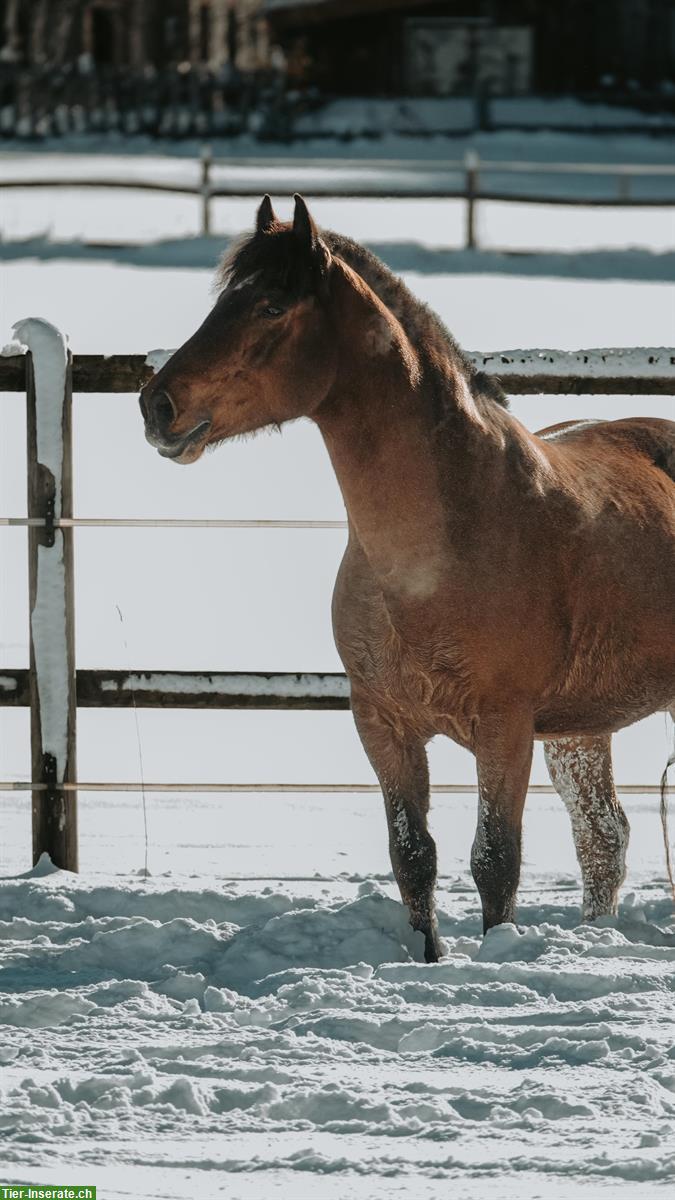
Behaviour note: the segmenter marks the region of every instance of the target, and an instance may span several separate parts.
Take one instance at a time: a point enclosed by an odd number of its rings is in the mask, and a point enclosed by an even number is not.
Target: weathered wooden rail
[[[631,182],[640,177],[671,179],[675,176],[675,164],[629,164],[555,163],[481,160],[476,152],[470,149],[462,160],[378,161],[381,178],[369,178],[363,161],[341,160],[342,179],[335,172],[335,160],[280,160],[284,175],[278,175],[279,163],[266,158],[265,165],[278,171],[267,186],[277,195],[301,189],[308,198],[376,199],[380,198],[462,200],[466,202],[465,227],[465,247],[471,249],[478,247],[477,208],[479,201],[527,204],[596,207],[667,207],[675,204],[672,188],[662,196],[636,195]],[[0,188],[59,188],[130,189],[201,197],[201,233],[206,236],[212,231],[212,200],[222,198],[260,198],[260,179],[215,179],[213,167],[236,168],[248,165],[243,160],[213,159],[209,145],[202,148],[198,183],[113,177],[72,176],[56,177],[3,176]],[[604,195],[545,193],[485,185],[485,176],[540,175],[564,176],[591,176],[616,178],[616,192]],[[303,173],[319,167],[319,178],[303,180]]]
[[[375,784],[290,784],[78,782],[76,768],[76,714],[78,708],[133,708],[343,710],[349,707],[349,683],[342,673],[300,673],[77,670],[75,653],[73,537],[77,527],[334,528],[345,524],[335,521],[191,519],[77,518],[73,513],[71,420],[73,392],[133,393],[151,376],[157,355],[70,355],[59,332],[46,322],[32,320],[18,327],[29,352],[0,358],[0,392],[25,392],[27,406],[28,516],[2,516],[0,525],[26,526],[29,536],[30,668],[0,670],[0,706],[31,708],[31,781],[0,781],[0,791],[32,790],[33,861],[46,851],[57,866],[77,871],[77,789],[97,791],[192,792],[377,792]],[[499,378],[511,394],[590,394],[675,395],[675,348],[578,350],[574,352],[524,350],[472,354],[479,369]],[[435,784],[436,792],[472,792],[472,784]],[[621,792],[658,792],[657,785],[620,785]],[[532,792],[551,792],[549,785],[533,785]]]

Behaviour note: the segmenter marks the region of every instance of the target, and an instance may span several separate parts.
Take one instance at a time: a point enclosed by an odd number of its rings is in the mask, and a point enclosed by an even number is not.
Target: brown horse
[[[478,823],[470,864],[482,901],[484,928],[513,920],[521,852],[521,826],[535,738],[543,740],[552,781],[569,810],[584,883],[583,917],[615,913],[629,830],[612,782],[610,734],[675,701],[675,423],[651,418],[569,424],[532,435],[509,413],[500,386],[475,370],[437,318],[369,252],[341,235],[318,232],[302,199],[296,196],[293,223],[279,222],[265,196],[253,235],[237,245],[221,266],[219,299],[202,325],[149,383],[140,398],[148,442],[179,464],[195,462],[208,444],[303,416],[314,419],[326,442],[349,517],[349,541],[334,590],[334,637],[351,683],[352,711],[361,740],[383,788],[393,869],[413,926],[424,933],[427,962],[440,955],[433,898],[437,850],[426,825],[430,797],[425,743],[444,733],[476,755],[479,790]]]

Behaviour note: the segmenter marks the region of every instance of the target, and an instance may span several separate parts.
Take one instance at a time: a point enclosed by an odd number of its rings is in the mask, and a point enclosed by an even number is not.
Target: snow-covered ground
[[[480,944],[475,894],[464,870],[443,880],[438,895],[446,957],[435,968],[422,965],[420,938],[410,931],[391,884],[367,878],[224,881],[222,875],[132,881],[128,876],[77,880],[64,872],[0,883],[0,959],[6,992],[0,1002],[2,1091],[0,1166],[6,1178],[95,1182],[105,1197],[205,1195],[244,1200],[286,1195],[298,1200],[470,1197],[660,1196],[675,1170],[675,1070],[672,1035],[675,946],[671,909],[658,869],[626,897],[618,920],[579,927],[577,882],[558,870],[528,877],[521,895],[521,927],[501,926]],[[452,830],[470,831],[460,808]]]
[[[30,866],[30,803],[28,795],[0,796],[0,1131],[0,1178],[96,1182],[105,1196],[352,1200],[529,1197],[643,1197],[663,1195],[675,1172],[675,1061],[672,1048],[675,929],[665,883],[656,796],[625,798],[632,829],[628,874],[619,921],[579,927],[579,883],[567,817],[555,797],[532,795],[527,807],[519,927],[495,930],[481,947],[477,898],[467,870],[475,801],[471,795],[434,797],[433,828],[439,844],[441,929],[448,955],[439,966],[425,967],[390,880],[384,821],[376,796],[148,796],[118,794],[81,796],[81,878],[47,873],[12,879]],[[674,242],[671,213],[481,206],[481,238],[487,247],[555,250],[517,263],[503,255],[447,258],[461,239],[462,207],[440,202],[335,201],[314,205],[319,221],[381,246],[469,349],[672,344],[674,303],[664,267]],[[340,670],[330,634],[329,599],[343,532],[80,530],[76,536],[78,663],[94,667]],[[253,201],[218,202],[213,244],[190,241],[197,214],[193,200],[136,194],[4,193],[3,237],[35,240],[22,257],[6,243],[1,333],[22,316],[43,315],[68,333],[75,352],[138,351],[181,344],[210,307],[211,261],[229,236],[252,223]],[[83,516],[343,517],[342,505],[322,445],[309,423],[221,450],[186,472],[161,459],[144,443],[136,398],[87,396],[75,398],[76,512]],[[118,780],[139,778],[139,736],[145,779],[365,783],[373,779],[347,713],[162,713],[79,713],[79,777]],[[25,531],[1,529],[0,665],[27,665]],[[573,416],[673,412],[665,398],[521,398],[512,407],[531,428]],[[0,396],[0,513],[25,513],[24,420],[19,396]],[[656,783],[667,756],[670,734],[659,716],[614,739],[619,783]],[[4,709],[0,729],[0,779],[28,777],[28,714]],[[433,782],[474,782],[472,760],[446,741],[430,747]],[[141,243],[136,265],[114,246],[88,252],[75,240]],[[641,142],[633,153],[653,162],[653,143]],[[547,781],[538,756],[532,782]],[[170,253],[150,244],[172,238]]]

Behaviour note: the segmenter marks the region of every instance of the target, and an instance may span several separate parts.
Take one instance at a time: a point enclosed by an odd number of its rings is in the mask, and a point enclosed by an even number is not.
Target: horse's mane
[[[508,400],[497,380],[477,370],[469,357],[461,348],[438,316],[411,292],[402,280],[368,249],[349,238],[331,231],[321,231],[320,237],[332,254],[342,260],[360,276],[397,319],[416,349],[431,345],[439,348],[464,375],[474,396],[493,401],[508,408]],[[221,261],[216,280],[218,287],[241,284],[260,273],[270,272],[283,285],[294,287],[293,266],[296,260],[293,235],[287,226],[277,222],[269,234],[253,234],[235,242]]]

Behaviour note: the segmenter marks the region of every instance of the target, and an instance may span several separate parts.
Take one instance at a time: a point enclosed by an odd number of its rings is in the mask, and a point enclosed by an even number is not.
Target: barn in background
[[[631,92],[667,90],[675,58],[675,4],[670,0],[414,0],[263,0],[262,6],[270,24],[271,40],[283,46],[293,73],[333,94],[426,95],[468,94],[481,86],[494,95],[585,93],[612,90]]]
[[[274,76],[292,90],[311,88],[330,96],[561,95],[631,97],[636,100],[672,99],[675,89],[671,68],[675,57],[675,0],[0,0],[0,66],[41,70],[54,66],[84,71],[151,73],[167,69],[235,72],[240,77]]]

